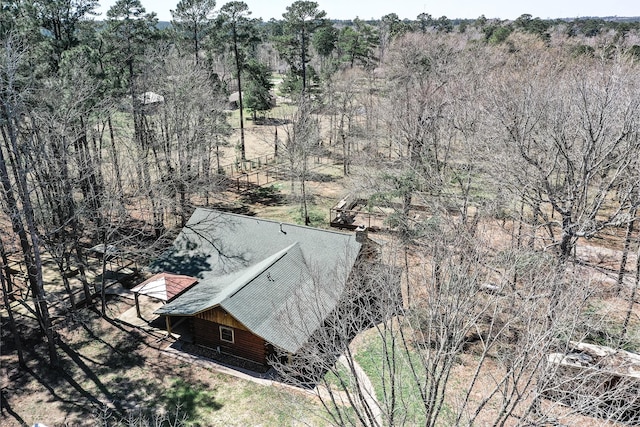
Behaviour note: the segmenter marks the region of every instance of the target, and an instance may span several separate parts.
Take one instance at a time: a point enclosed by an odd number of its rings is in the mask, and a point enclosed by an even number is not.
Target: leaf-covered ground
[[[184,362],[167,355],[162,351],[169,343],[160,337],[132,328],[113,319],[119,313],[130,307],[131,301],[113,300],[108,304],[110,319],[102,319],[97,312],[89,309],[81,309],[60,333],[59,350],[62,366],[56,370],[49,368],[44,345],[36,341],[25,343],[27,369],[19,371],[7,329],[2,330],[2,411],[0,423],[3,427],[30,425],[39,422],[51,426],[87,426],[101,425],[96,421],[108,419],[111,426],[116,421],[132,416],[163,414],[170,418],[187,416],[189,426],[210,426],[214,425],[237,426],[255,425],[272,426],[303,424],[322,425],[323,421],[307,409],[315,406],[312,397],[277,387],[261,385],[237,378],[217,373],[213,369]]]

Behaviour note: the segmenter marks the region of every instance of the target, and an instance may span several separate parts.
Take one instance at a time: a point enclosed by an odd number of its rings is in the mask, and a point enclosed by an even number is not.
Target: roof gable
[[[197,279],[189,276],[166,273],[160,273],[153,276],[131,289],[132,292],[139,294],[145,295],[164,301],[170,301],[177,296],[198,282]]]
[[[306,263],[299,245],[295,244],[289,247],[283,255],[246,285],[224,299],[220,305],[250,330],[278,347],[290,352],[295,352],[306,342],[308,338],[322,323],[327,313],[332,310],[339,298],[342,288],[338,280],[322,281],[314,272],[313,268]],[[324,285],[318,286],[321,281]]]

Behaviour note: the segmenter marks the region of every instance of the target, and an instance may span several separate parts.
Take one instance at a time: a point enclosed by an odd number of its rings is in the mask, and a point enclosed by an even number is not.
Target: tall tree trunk
[[[306,226],[309,226],[311,224],[308,211],[306,191],[306,185],[307,162],[306,157],[303,162],[303,169],[301,177],[301,190],[302,202],[304,221]]]
[[[146,190],[146,194],[148,198],[152,213],[152,220],[154,235],[158,238],[164,233],[164,224],[162,208],[158,203],[156,196],[151,184],[151,179],[148,159],[146,154],[141,158],[143,177],[143,186]]]
[[[302,91],[303,97],[306,93],[307,89],[307,82],[306,59],[306,35],[304,27],[301,30],[301,56],[302,78]]]
[[[78,260],[78,264],[77,266],[79,270],[80,279],[83,287],[83,291],[85,296],[85,301],[88,306],[92,303],[92,295],[86,275],[85,266],[85,258],[83,253],[82,248],[78,239],[74,243],[74,247]],[[79,233],[74,233],[77,235]]]
[[[180,227],[183,228],[185,227],[187,220],[187,200],[186,187],[185,183],[181,181],[178,184],[179,201],[180,207],[180,211],[179,215],[180,219]]]
[[[194,45],[195,65],[198,66],[199,64],[199,48],[198,31],[198,27],[197,23],[194,27],[193,33]]]
[[[407,308],[411,307],[412,300],[411,295],[411,287],[412,289],[410,278],[409,260],[408,255],[409,249],[407,243],[403,244],[404,266],[405,273],[406,289],[406,296]]]
[[[573,234],[571,231],[571,216],[563,213],[562,218],[562,229],[560,245],[560,258],[563,263],[569,259],[573,250],[574,243],[573,240]]]
[[[344,127],[344,114],[341,114],[340,119],[339,126],[340,134],[342,142],[343,166],[343,175],[346,176],[349,174],[348,161],[347,138],[346,133]],[[345,108],[344,106],[343,104],[343,108]]]
[[[72,288],[67,274],[71,272],[71,267],[67,262],[65,266],[64,257],[65,259],[64,253],[61,255],[63,256],[53,255],[55,259],[60,274],[63,281],[63,284],[68,296],[72,311],[75,311],[76,307],[76,303]],[[66,248],[62,250],[66,253]]]
[[[106,318],[106,284],[107,286],[106,279],[106,266],[108,254],[108,248],[107,239],[105,233],[105,238],[103,241],[103,247],[104,251],[102,255],[101,264],[101,286],[100,291],[101,309],[101,313],[104,318]]]
[[[10,300],[14,300],[13,291],[14,293],[13,281],[11,275],[11,270],[9,266],[9,261],[2,240],[0,240],[0,260],[2,263],[2,271],[0,274],[4,274],[4,277],[6,281],[6,290],[3,290],[7,296]]]
[[[618,275],[617,283],[617,287],[616,291],[618,296],[623,288],[623,284],[628,255],[634,229],[635,217],[637,213],[637,206],[635,206],[630,209],[630,219],[627,226],[624,245],[622,253]]]
[[[2,263],[2,268],[0,272],[0,283],[2,287],[3,301],[6,308],[9,321],[9,327],[14,340],[14,343],[18,357],[19,365],[22,368],[26,367],[26,363],[23,355],[22,344],[18,331],[11,306],[11,301],[10,296],[12,291],[10,286],[11,280],[8,270],[6,254],[2,240],[0,240],[0,255]]]
[[[278,130],[277,126],[274,126],[275,129],[274,134],[274,157],[276,160],[277,162],[278,152],[278,147],[279,143],[278,136]]]
[[[239,113],[240,122],[241,154],[241,160],[242,162],[246,161],[245,138],[244,130],[243,105],[241,78],[242,69],[239,55],[237,37],[237,30],[234,22],[232,30],[233,32],[233,43],[235,63],[236,67],[237,79],[238,91]]]
[[[116,180],[116,188],[118,192],[119,197],[123,197],[121,174],[119,164],[115,140],[111,114],[109,114],[107,118],[107,124],[109,131],[110,143],[110,154],[114,169],[115,176]],[[104,72],[104,67],[101,59],[99,62],[101,72],[105,73]]]
[[[628,328],[633,311],[634,306],[636,297],[640,286],[640,246],[639,246],[637,255],[636,264],[635,280],[633,288],[631,294],[629,298],[629,303],[623,325],[620,338],[620,345],[622,345],[627,338]]]
[[[39,239],[37,233],[26,177],[26,170],[14,170],[18,187],[17,191],[21,200],[27,228],[24,227],[16,199],[10,181],[3,150],[0,150],[0,177],[5,195],[5,199],[14,231],[18,235],[28,273],[28,278],[40,327],[47,341],[49,353],[50,364],[56,368],[59,363],[58,356],[56,351],[54,335],[49,315],[47,302],[45,298],[42,277],[42,266],[40,255]],[[2,113],[7,120],[3,132],[7,153],[18,160],[20,153],[17,142],[17,137],[11,117],[3,104]],[[21,164],[17,160],[15,164]]]
[[[220,174],[221,172],[220,157],[220,146],[217,140],[216,141],[216,166],[217,174]]]

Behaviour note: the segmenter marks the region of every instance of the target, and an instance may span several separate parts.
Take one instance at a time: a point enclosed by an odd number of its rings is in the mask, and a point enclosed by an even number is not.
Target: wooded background
[[[315,197],[308,191],[312,158],[333,158],[353,193],[375,207],[391,209],[384,252],[389,271],[375,271],[384,295],[387,274],[402,270],[403,307],[400,316],[393,307],[377,329],[382,347],[376,391],[381,412],[370,408],[361,388],[344,381],[327,380],[327,388],[354,395],[350,410],[330,399],[325,403],[332,424],[471,424],[489,419],[492,425],[543,423],[558,418],[557,406],[540,403],[552,385],[545,355],[568,349],[570,341],[586,341],[639,351],[640,339],[637,303],[639,283],[637,217],[640,195],[640,24],[638,20],[545,20],[524,14],[514,21],[435,18],[425,12],[409,22],[392,13],[377,20],[331,21],[315,2],[295,1],[278,21],[253,19],[246,3],[235,1],[218,6],[214,0],[180,0],[169,25],[163,25],[136,0],[118,0],[101,22],[93,18],[96,0],[4,0],[0,9],[0,178],[2,182],[0,248],[5,313],[20,365],[27,366],[19,340],[25,338],[10,309],[23,277],[38,325],[34,334],[44,337],[51,365],[59,365],[57,326],[52,325],[42,258],[50,256],[70,296],[69,320],[77,308],[66,278],[72,270],[81,279],[85,304],[93,304],[93,284],[86,274],[90,247],[114,245],[142,265],[162,251],[197,206],[216,206],[233,192],[233,174],[253,167],[246,127],[249,120],[284,175],[288,202],[300,208],[302,222],[309,225]],[[574,410],[614,421],[637,415],[637,406],[607,411],[597,398]],[[473,375],[466,386],[453,385],[447,380],[462,360]],[[606,300],[616,308],[605,315],[593,308]],[[488,377],[493,379],[478,399],[476,385]],[[349,345],[333,339],[327,344],[349,353]],[[228,97],[236,91],[239,110],[232,112]],[[336,378],[355,380],[358,376],[336,371]],[[24,265],[22,277],[10,266]],[[429,207],[419,213],[411,208],[417,204]],[[445,401],[452,389],[459,400]],[[613,259],[601,264],[604,251]],[[310,356],[303,363],[322,363]]]

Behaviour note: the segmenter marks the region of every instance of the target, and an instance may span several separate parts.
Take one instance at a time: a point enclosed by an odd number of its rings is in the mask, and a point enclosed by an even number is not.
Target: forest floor
[[[170,343],[165,335],[152,329],[135,327],[117,320],[120,314],[133,308],[133,301],[114,294],[107,299],[107,316],[103,317],[93,307],[77,310],[57,327],[61,369],[50,369],[45,346],[37,339],[24,341],[27,369],[19,370],[11,335],[6,328],[2,328],[2,346],[0,350],[0,382],[2,399],[0,425],[7,427],[30,425],[40,422],[50,426],[73,426],[96,425],[96,419],[115,419],[127,414],[147,415],[164,407],[200,423],[192,425],[218,425],[233,426],[328,425],[318,401],[306,394],[279,387],[266,387],[235,377],[221,374],[203,365],[190,363],[168,356],[164,350]],[[620,236],[611,236],[598,242],[581,242],[577,253],[580,258],[592,264],[592,279],[602,282],[602,289],[592,314],[605,329],[619,320],[627,305],[627,295],[613,292],[621,245]],[[276,181],[262,186],[256,186],[240,194],[230,191],[219,194],[218,203],[212,206],[282,221],[301,223],[300,204],[291,194],[290,182]],[[314,226],[329,228],[329,209],[354,188],[354,183],[342,175],[342,164],[327,162],[315,166],[307,187],[310,197],[310,217]],[[247,158],[269,155],[273,150],[273,128],[248,123],[246,136]],[[483,230],[494,245],[508,241],[510,229],[486,222]],[[462,363],[455,369],[453,381],[463,384],[472,372],[464,369],[465,363],[462,357]],[[640,328],[640,308],[637,304],[631,320],[637,335]],[[353,343],[356,350],[364,345],[365,338],[358,337]],[[580,425],[606,425],[595,421],[582,420]],[[637,263],[633,254],[629,260],[629,270]],[[21,328],[36,328],[25,320]],[[418,266],[423,261],[416,258],[410,261]],[[173,418],[175,412],[166,415]]]
[[[61,361],[60,369],[53,369],[48,366],[47,356],[40,342],[25,342],[27,369],[19,370],[5,330],[2,339],[7,342],[2,354],[2,410],[0,424],[5,427],[32,425],[37,422],[51,426],[99,426],[98,420],[110,420],[108,425],[114,425],[116,420],[132,415],[149,417],[167,407],[169,417],[179,416],[198,421],[195,425],[214,425],[239,426],[254,425],[257,419],[264,426],[277,426],[291,424],[291,420],[313,425],[325,425],[310,409],[316,405],[310,396],[276,387],[266,387],[231,376],[221,374],[206,365],[189,363],[171,356],[164,350],[170,343],[163,333],[132,327],[116,320],[118,314],[131,307],[132,301],[114,297],[108,301],[108,318],[103,318],[94,309],[83,309],[76,312],[69,325],[59,331],[58,351]]]
[[[59,341],[60,369],[49,368],[46,348],[39,339],[23,341],[27,369],[19,369],[11,335],[7,328],[3,328],[0,352],[0,386],[2,390],[0,425],[7,427],[30,425],[39,422],[50,426],[75,426],[96,425],[96,420],[110,419],[110,423],[129,415],[149,417],[163,407],[197,421],[196,425],[214,425],[237,426],[326,425],[319,402],[307,394],[280,387],[267,387],[220,373],[210,367],[186,362],[167,355],[166,349],[170,342],[164,334],[146,327],[135,327],[118,320],[119,315],[134,307],[133,300],[110,294],[107,298],[107,317],[100,316],[98,301],[94,307],[79,309],[56,325]],[[277,181],[263,187],[255,186],[241,194],[231,191],[220,194],[218,199],[224,201],[224,208],[238,207],[255,215],[290,222],[301,222],[300,205],[291,195],[289,182]],[[311,197],[310,212],[314,225],[328,227],[329,209],[344,193],[340,167],[330,163],[315,165],[308,186]],[[44,264],[47,289],[58,303],[65,290],[53,264],[50,260]],[[263,155],[270,147],[265,144],[260,148],[261,138],[249,129],[247,133],[248,157]],[[18,315],[25,337],[37,330],[32,317],[23,309]],[[168,417],[175,417],[175,412],[171,412]]]

